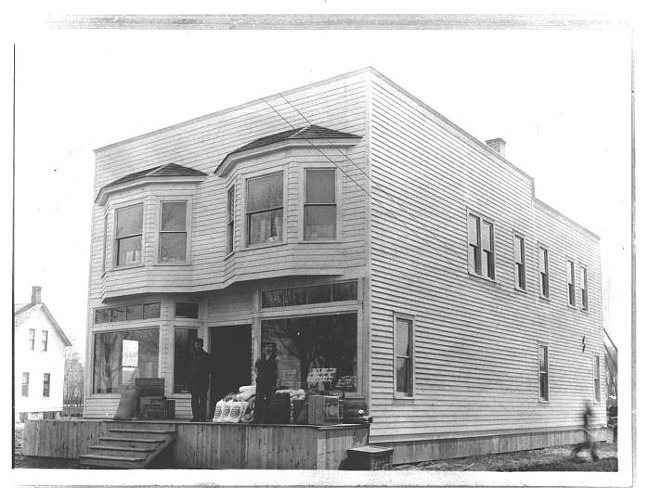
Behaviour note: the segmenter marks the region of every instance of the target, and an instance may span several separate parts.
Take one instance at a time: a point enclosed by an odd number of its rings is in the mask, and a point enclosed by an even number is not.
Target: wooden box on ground
[[[390,470],[392,467],[392,460],[393,450],[392,448],[377,446],[363,446],[352,448],[347,450],[348,457],[346,467],[350,470]]]
[[[318,425],[335,424],[339,423],[339,400],[337,396],[314,395],[310,395],[307,400],[308,406],[308,424],[313,425]]]

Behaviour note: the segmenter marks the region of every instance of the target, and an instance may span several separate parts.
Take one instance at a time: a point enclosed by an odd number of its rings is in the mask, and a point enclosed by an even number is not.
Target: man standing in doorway
[[[194,342],[194,351],[191,359],[188,382],[191,395],[192,418],[191,422],[201,422],[206,421],[207,409],[207,393],[209,386],[209,379],[212,365],[210,355],[203,350],[203,339],[197,338]]]
[[[271,342],[266,342],[263,346],[263,351],[262,356],[255,362],[256,380],[256,396],[254,410],[254,423],[267,423],[269,419],[268,415],[270,398],[276,389],[277,377],[276,344]]]

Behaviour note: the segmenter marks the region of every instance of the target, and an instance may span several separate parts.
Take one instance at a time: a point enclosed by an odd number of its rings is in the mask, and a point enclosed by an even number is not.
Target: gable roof
[[[226,161],[234,155],[250,150],[260,148],[281,142],[292,140],[312,140],[316,139],[320,140],[333,139],[360,139],[361,136],[316,125],[311,125],[288,130],[262,137],[254,140],[232,151],[226,155],[214,172],[216,174]]]
[[[40,306],[40,308],[44,313],[61,339],[65,346],[72,346],[71,342],[63,330],[53,316],[45,304],[41,302],[41,303],[18,304],[14,304],[14,326],[15,326],[19,317],[29,311]]]

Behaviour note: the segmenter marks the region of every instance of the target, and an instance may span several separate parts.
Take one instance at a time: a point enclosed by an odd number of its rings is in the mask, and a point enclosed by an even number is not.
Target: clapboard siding
[[[220,178],[212,173],[229,152],[260,137],[312,123],[362,136],[367,133],[367,83],[365,75],[332,80],[317,87],[311,86],[196,119],[97,150],[95,192],[107,184],[127,174],[167,163],[176,163],[202,171],[207,175],[203,181],[179,191],[173,188],[179,184],[138,187],[112,196],[106,209],[95,204],[93,219],[90,294],[93,298],[114,298],[145,293],[160,293],[214,290],[255,278],[257,272],[290,275],[300,272],[322,274],[321,269],[363,265],[365,257],[365,200],[358,192],[368,168],[364,142],[350,148],[301,149],[290,155],[285,150],[238,163],[236,177]],[[301,164],[316,162],[325,166],[334,165],[328,159],[335,161],[342,182],[340,242],[326,247],[301,246],[288,247],[298,241],[300,216],[298,176]],[[245,249],[244,203],[245,179],[247,170],[258,172],[284,170],[286,174],[284,246]],[[114,208],[126,200],[135,202],[145,200],[145,229],[143,239],[143,267],[115,270],[110,267],[102,278],[101,259],[103,250],[104,212],[109,214],[109,257],[111,253]],[[172,198],[187,198],[191,205],[190,261],[187,266],[157,266],[157,224],[160,194]],[[237,202],[235,231],[236,251],[233,256],[225,257],[227,189],[235,184]]]
[[[578,426],[583,400],[593,398],[591,359],[601,351],[600,322],[600,275],[597,238],[534,200],[532,179],[422,105],[382,80],[373,80],[371,91],[370,141],[372,181],[370,264],[371,282],[371,405],[374,421],[370,437],[375,441],[474,433],[477,429],[490,434],[513,428]],[[395,399],[393,391],[393,322],[395,312],[414,315],[415,398]],[[467,211],[476,212],[494,223],[495,281],[469,275],[467,262]],[[587,265],[592,285],[589,290],[590,310],[586,312],[566,306],[565,258]],[[550,402],[538,401],[538,340],[549,345]],[[538,297],[537,242],[548,246],[551,290],[550,301]],[[527,292],[515,290],[514,259],[514,231],[525,237]],[[587,351],[581,353],[582,335],[587,337]],[[597,420],[604,422],[604,401]]]

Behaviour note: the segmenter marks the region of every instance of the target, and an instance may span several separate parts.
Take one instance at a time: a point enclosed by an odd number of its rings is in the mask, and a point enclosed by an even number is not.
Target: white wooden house
[[[41,287],[34,285],[30,304],[14,304],[14,412],[17,420],[57,417],[63,409],[64,363],[64,349],[72,345],[64,332],[41,299]]]
[[[202,337],[218,363],[210,400],[252,381],[252,364],[266,341],[277,343],[281,384],[291,387],[302,385],[313,368],[336,368],[335,383],[348,389],[346,395],[366,398],[372,418],[370,443],[395,446],[395,463],[577,441],[585,401],[593,403],[598,424],[605,424],[599,237],[535,198],[534,179],[504,158],[504,140],[479,141],[371,67],[215,113],[97,149],[88,321],[87,384],[84,416],[90,418],[112,418],[118,403],[120,385],[134,375],[166,378],[166,395],[176,400],[176,417],[190,418],[190,400],[183,378],[193,337]]]

